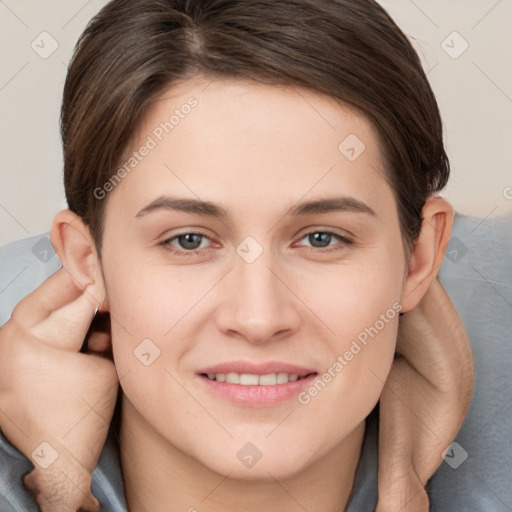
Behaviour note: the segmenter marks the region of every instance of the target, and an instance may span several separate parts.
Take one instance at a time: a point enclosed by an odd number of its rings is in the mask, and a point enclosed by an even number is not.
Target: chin
[[[204,466],[208,468],[209,470],[224,476],[229,475],[229,479],[256,482],[271,482],[275,480],[285,480],[294,476],[308,467],[308,461],[301,460],[301,454],[297,453],[293,453],[294,448],[290,447],[286,456],[285,449],[279,450],[271,454],[260,453],[261,458],[257,459],[253,457],[252,461],[249,460],[250,455],[244,455],[241,462],[236,453],[234,461],[232,456],[227,457],[223,455],[222,460],[218,459],[213,461],[198,461]],[[248,453],[254,449],[250,449],[246,452]]]
[[[196,444],[189,453],[202,467],[223,476],[229,475],[230,479],[259,482],[278,480],[285,480],[298,474],[331,449],[331,444],[326,442],[324,447],[307,441],[314,439],[314,432],[307,436],[295,436],[291,433],[287,436],[279,436],[272,440],[272,435],[266,439],[255,435],[252,442],[250,436],[245,435],[243,440],[237,439],[224,440],[220,439],[212,439],[208,446]],[[283,438],[287,438],[287,442],[283,442]]]

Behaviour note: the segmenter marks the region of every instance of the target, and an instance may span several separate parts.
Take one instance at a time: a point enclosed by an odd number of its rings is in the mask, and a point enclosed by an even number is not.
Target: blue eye
[[[308,246],[315,248],[319,248],[332,247],[336,245],[330,243],[337,240],[347,245],[351,244],[352,240],[348,239],[348,238],[332,232],[326,231],[313,231],[304,235],[301,240],[307,239],[310,245]]]
[[[206,235],[199,233],[182,233],[184,234],[177,235],[158,244],[169,250],[178,254],[188,255],[196,254],[205,246],[201,246],[202,242],[209,239]],[[174,242],[177,242],[177,246]]]

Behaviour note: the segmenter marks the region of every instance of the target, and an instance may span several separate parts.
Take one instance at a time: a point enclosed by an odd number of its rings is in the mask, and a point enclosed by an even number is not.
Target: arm
[[[461,426],[469,407],[473,388],[473,362],[469,340],[461,321],[442,285],[435,279],[417,307],[402,317],[397,342],[397,355],[385,386],[381,399],[378,484],[379,498],[376,512],[390,512],[399,510],[403,512],[429,512],[429,502],[425,487],[429,479],[443,461],[442,454],[453,440]]]
[[[92,471],[97,464],[107,435],[115,404],[118,386],[117,375],[114,365],[105,355],[109,339],[108,335],[97,333],[90,336],[88,354],[80,351],[89,329],[96,305],[89,295],[74,282],[66,271],[61,269],[21,302],[15,309],[11,318],[0,331],[0,408],[3,413],[0,417],[0,426],[6,438],[34,463],[34,469],[24,477],[24,482],[35,497],[43,512],[67,511],[74,512],[80,508],[86,511],[99,511],[99,504],[90,489]]]

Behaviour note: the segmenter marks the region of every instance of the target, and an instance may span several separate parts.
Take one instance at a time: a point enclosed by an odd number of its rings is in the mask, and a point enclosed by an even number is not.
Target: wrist
[[[100,504],[91,492],[91,484],[92,476],[90,472],[79,465],[74,460],[63,457],[59,457],[50,467],[44,469],[36,464],[34,469],[23,477],[23,482],[30,492],[39,506],[41,512],[95,512],[99,512]]]

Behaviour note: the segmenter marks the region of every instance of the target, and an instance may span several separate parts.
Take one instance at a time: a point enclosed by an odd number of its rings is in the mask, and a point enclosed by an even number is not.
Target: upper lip
[[[306,367],[277,361],[271,361],[258,363],[245,361],[233,361],[218,364],[200,369],[197,373],[202,374],[237,373],[242,374],[265,375],[275,373],[280,373],[297,374],[300,378],[317,371]]]

